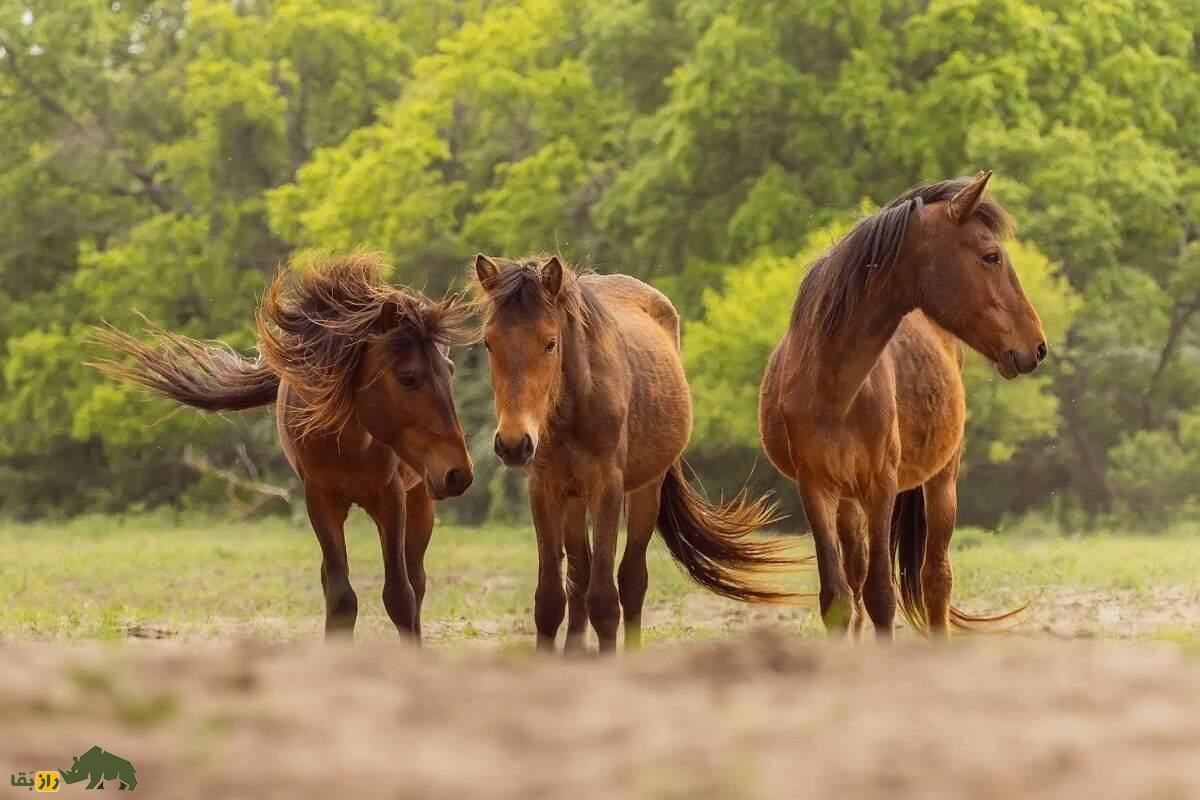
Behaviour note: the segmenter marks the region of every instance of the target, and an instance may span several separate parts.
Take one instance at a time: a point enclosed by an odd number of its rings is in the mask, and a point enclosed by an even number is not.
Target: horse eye
[[[557,343],[557,339],[550,339],[545,346],[545,353],[552,353],[556,349]]]
[[[418,384],[417,378],[411,374],[405,374],[400,376],[399,381],[402,387],[406,389],[416,389]]]
[[[990,265],[995,265],[1001,262],[1000,255],[996,253],[989,253],[983,257],[983,261]]]

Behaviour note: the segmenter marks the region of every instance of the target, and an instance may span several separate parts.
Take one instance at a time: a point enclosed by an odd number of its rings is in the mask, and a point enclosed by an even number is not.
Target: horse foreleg
[[[614,578],[615,561],[620,518],[624,495],[622,475],[614,470],[611,474],[605,475],[596,486],[590,502],[590,510],[593,523],[593,551],[588,590],[586,596],[588,614],[598,638],[600,652],[614,652],[616,647],[616,637],[620,615],[620,600]]]
[[[407,492],[405,502],[404,550],[408,576],[414,595],[414,607],[412,632],[419,643],[421,639],[421,611],[426,589],[426,573],[424,565],[424,559],[431,537],[434,525],[434,504],[423,482]]]
[[[567,501],[564,512],[564,540],[567,562],[567,594],[568,598],[567,629],[564,652],[581,652],[584,648],[588,621],[586,603],[586,596],[589,580],[591,555],[587,532],[587,506],[582,500],[575,498]]]
[[[953,573],[949,557],[949,547],[956,521],[957,499],[956,485],[959,461],[957,454],[948,465],[924,484],[924,495],[927,533],[924,562],[921,571],[922,595],[926,612],[928,628],[931,636],[940,638],[949,637],[950,599],[953,583]]]
[[[562,573],[563,545],[563,512],[557,497],[551,497],[545,487],[530,481],[530,501],[538,548],[539,565],[537,586],[535,592],[534,614],[537,633],[537,650],[547,652],[554,652],[557,633],[565,614],[566,598]]]
[[[805,513],[812,531],[820,585],[819,594],[820,613],[827,632],[832,635],[843,635],[848,630],[853,614],[853,595],[839,556],[836,523],[836,509],[839,501],[813,482],[798,480],[797,484]]]
[[[866,621],[866,612],[863,599],[863,593],[868,567],[868,558],[865,523],[861,509],[855,500],[846,498],[838,506],[837,527],[842,557],[842,562],[848,584],[853,595],[853,614],[850,626],[850,631],[856,639],[860,638]]]
[[[630,494],[628,498],[627,517],[627,541],[618,572],[618,588],[625,629],[625,650],[635,650],[641,647],[641,617],[648,581],[646,557],[648,545],[655,529],[659,510],[661,481],[656,481]]]
[[[401,637],[416,636],[415,626],[416,608],[415,592],[409,578],[406,556],[405,530],[406,522],[405,494],[397,476],[392,480],[375,501],[365,506],[376,525],[379,535],[384,568],[384,579],[382,597],[386,611]]]
[[[867,575],[864,587],[864,603],[874,626],[877,639],[890,642],[894,637],[894,626],[896,606],[896,596],[892,557],[891,538],[892,515],[896,492],[896,482],[894,474],[877,482],[863,506],[867,517],[868,541],[868,554]]]
[[[333,493],[323,491],[315,487],[306,486],[305,497],[307,512],[322,552],[321,580],[326,602],[326,616],[325,627],[327,639],[340,634],[352,636],[358,609],[357,597],[350,585],[344,531],[344,525],[350,505],[348,501]]]

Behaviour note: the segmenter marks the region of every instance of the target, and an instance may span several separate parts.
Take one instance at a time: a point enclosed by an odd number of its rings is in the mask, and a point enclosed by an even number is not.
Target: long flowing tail
[[[158,343],[150,346],[110,325],[93,329],[92,341],[115,353],[133,357],[134,365],[112,359],[93,361],[88,364],[116,378],[133,382],[185,405],[206,411],[240,411],[269,404],[275,400],[280,382],[278,376],[260,361],[247,359],[222,344],[200,341],[154,328],[149,330]]]
[[[711,503],[687,481],[679,461],[665,475],[660,494],[658,529],[672,556],[694,581],[717,594],[737,600],[752,602],[777,602],[795,598],[794,594],[757,585],[751,578],[751,573],[795,565],[799,562],[782,554],[790,545],[784,541],[753,538],[751,534],[779,519],[775,505],[765,498],[749,501],[744,490],[727,503],[716,505]]]
[[[923,634],[928,632],[928,621],[922,593],[921,570],[925,557],[927,529],[923,488],[919,487],[898,494],[895,502],[892,519],[891,543],[898,576],[901,609],[909,623],[914,629]],[[950,624],[956,629],[965,631],[992,632],[1010,628],[1029,604],[1024,604],[1014,609],[993,615],[974,615],[966,613],[952,605],[949,610]]]

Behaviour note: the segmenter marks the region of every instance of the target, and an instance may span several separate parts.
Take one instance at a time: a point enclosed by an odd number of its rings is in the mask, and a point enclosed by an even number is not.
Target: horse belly
[[[947,465],[961,448],[965,419],[965,395],[954,346],[933,331],[926,320],[919,320],[920,324],[902,326],[892,348],[896,375],[897,411],[901,448],[901,458],[898,477],[901,490],[911,489],[922,484]]]

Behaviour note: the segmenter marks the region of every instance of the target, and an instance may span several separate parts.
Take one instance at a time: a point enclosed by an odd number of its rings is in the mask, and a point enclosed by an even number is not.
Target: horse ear
[[[970,219],[982,200],[988,183],[993,173],[990,169],[980,172],[965,186],[952,197],[948,205],[948,211],[951,218],[956,224],[962,225]]]
[[[388,300],[383,303],[375,323],[374,328],[377,333],[385,333],[396,328],[400,321],[400,309],[398,304],[393,300]]]
[[[482,253],[478,253],[475,258],[475,269],[477,278],[481,286],[485,287],[499,275],[500,267],[492,260]]]
[[[560,290],[563,278],[563,267],[560,260],[557,256],[552,256],[541,266],[541,283],[547,295],[552,298],[556,296]]]

